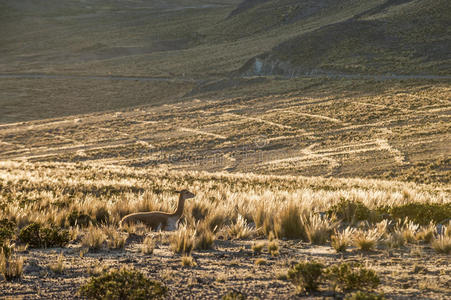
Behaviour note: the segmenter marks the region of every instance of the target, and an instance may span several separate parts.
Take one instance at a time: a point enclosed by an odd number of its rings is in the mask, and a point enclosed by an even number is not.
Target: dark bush
[[[353,224],[357,222],[366,220],[369,221],[377,221],[379,216],[376,212],[371,210],[362,203],[361,202],[346,200],[342,198],[339,203],[335,204],[327,211],[328,216],[331,217],[334,215],[338,218],[349,224]]]
[[[325,273],[328,280],[329,280],[344,291],[376,288],[379,285],[380,281],[377,275],[373,270],[367,269],[363,267],[359,264],[352,264],[345,263],[338,265],[334,265],[327,268]]]
[[[56,228],[44,227],[37,223],[32,223],[21,230],[19,234],[19,240],[23,243],[27,243],[31,248],[52,247],[62,247],[66,245],[70,240],[68,231]]]
[[[13,221],[9,221],[8,219],[4,219],[0,220],[0,246],[1,246],[6,242],[11,239],[14,235],[14,232],[16,225]]]
[[[230,291],[222,297],[222,300],[243,300],[247,299],[247,296],[244,294],[240,292],[236,291]]]
[[[324,265],[316,262],[302,262],[297,264],[293,267],[288,270],[287,277],[295,286],[301,290],[312,291],[316,291],[320,282],[320,278],[323,272]]]
[[[150,279],[140,272],[132,269],[123,269],[119,270],[114,270],[104,273],[98,277],[93,277],[84,285],[80,289],[80,295],[92,299],[116,299],[120,300],[131,299],[159,299],[163,297],[167,291],[167,289],[162,283]]]
[[[422,225],[428,225],[431,221],[436,224],[444,221],[451,218],[451,203],[440,204],[420,203],[410,203],[405,205],[392,207],[388,207],[380,208],[380,210],[388,213],[392,218],[397,219],[402,219],[407,218],[417,224]]]

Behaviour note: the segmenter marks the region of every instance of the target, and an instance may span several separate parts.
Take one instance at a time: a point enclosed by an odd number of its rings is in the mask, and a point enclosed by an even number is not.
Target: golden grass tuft
[[[242,215],[238,215],[237,219],[235,223],[228,226],[227,225],[226,231],[229,238],[234,239],[246,239],[251,237],[255,235],[256,234],[256,230],[250,226],[248,224],[246,220]]]
[[[153,237],[151,236],[147,236],[143,241],[140,248],[142,253],[146,255],[152,255],[155,248],[155,241]]]
[[[170,247],[173,252],[182,254],[189,255],[195,246],[195,230],[189,228],[185,225],[179,227],[179,229],[172,234],[170,240]]]
[[[335,230],[334,233],[335,234],[331,236],[331,245],[336,251],[337,252],[345,252],[347,248],[351,243],[352,241],[352,237],[354,233],[355,229],[352,228],[348,226],[344,230],[340,231]]]
[[[89,226],[91,227],[88,227],[86,232],[81,242],[82,246],[87,248],[90,250],[98,251],[98,250],[102,249],[107,238],[102,228],[93,226]]]
[[[22,277],[23,271],[24,258],[19,256],[13,255],[7,257],[2,253],[0,253],[0,272],[8,282],[9,281],[20,279]]]
[[[451,237],[446,234],[447,233],[442,233],[442,234],[432,240],[431,245],[434,250],[438,253],[445,254],[451,254]]]
[[[197,264],[192,256],[182,256],[181,258],[181,262],[182,266],[187,267],[192,267],[197,266]]]
[[[356,246],[359,250],[364,251],[371,251],[375,250],[376,245],[380,238],[380,235],[376,228],[367,231],[359,230],[356,231],[353,236],[353,240],[354,246]]]
[[[324,218],[317,214],[310,214],[308,217],[304,216],[302,220],[307,238],[309,242],[313,244],[322,245],[326,243],[329,239],[334,229],[337,227],[338,223],[332,222],[326,218]]]
[[[63,273],[65,269],[64,258],[62,251],[58,256],[55,262],[49,264],[49,269],[55,273],[60,274],[62,274]]]

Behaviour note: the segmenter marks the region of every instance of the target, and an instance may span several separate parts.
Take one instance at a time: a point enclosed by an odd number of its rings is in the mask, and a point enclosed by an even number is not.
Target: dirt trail
[[[193,82],[200,83],[214,79],[219,79],[217,78],[202,78],[180,77],[158,77],[136,76],[105,75],[82,75],[60,74],[41,74],[37,73],[33,74],[16,73],[14,74],[0,74],[0,79],[77,79],[100,80],[129,81],[162,81]],[[419,79],[451,79],[451,75],[400,75],[392,74],[386,75],[356,74],[333,73],[329,74],[310,74],[294,76],[293,78],[331,78],[354,79],[392,80]],[[263,78],[268,76],[259,76]]]

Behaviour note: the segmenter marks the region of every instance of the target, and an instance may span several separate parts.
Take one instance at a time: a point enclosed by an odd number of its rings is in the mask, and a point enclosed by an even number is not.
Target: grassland
[[[437,187],[390,181],[337,179],[279,176],[259,176],[250,174],[202,173],[150,168],[132,168],[93,163],[26,163],[2,162],[0,168],[2,217],[12,220],[22,229],[29,223],[50,224],[55,228],[67,228],[70,232],[71,240],[65,248],[17,250],[15,254],[25,258],[24,273],[20,281],[1,282],[3,296],[12,296],[57,298],[76,295],[79,288],[90,275],[94,276],[111,267],[132,266],[161,281],[169,288],[168,298],[190,297],[219,297],[232,290],[261,298],[298,297],[295,288],[282,276],[294,262],[306,259],[319,261],[327,265],[343,262],[359,262],[376,271],[382,283],[376,291],[390,297],[418,297],[439,298],[450,293],[450,267],[447,255],[436,253],[420,233],[428,230],[428,226],[416,226],[392,221],[347,223],[343,218],[337,223],[331,219],[323,219],[324,225],[314,223],[318,213],[328,211],[345,199],[358,202],[373,210],[381,206],[398,207],[408,203],[443,205],[449,202],[449,191]],[[180,255],[172,253],[170,233],[150,233],[142,227],[133,227],[115,234],[120,217],[132,211],[160,209],[173,211],[176,199],[170,190],[187,187],[196,193],[196,198],[187,203],[185,219],[188,228],[202,228],[202,224],[213,225],[214,241],[210,250],[194,250],[191,254],[196,266],[182,266]],[[377,229],[377,236],[372,238],[375,245],[369,252],[364,252],[352,244],[352,235],[345,254],[336,253],[328,243],[333,230],[343,230],[347,225],[363,233]],[[255,252],[255,243],[267,244],[265,228],[273,228],[280,239],[274,244],[277,251],[272,254],[265,249]],[[298,225],[311,235],[303,236],[298,230],[299,237],[286,239],[290,226],[297,226],[288,216],[290,212],[302,220]],[[101,229],[99,234],[104,236],[94,250],[88,250],[85,237],[93,234],[95,228]],[[325,246],[309,241],[312,234],[323,227],[329,228],[325,233]],[[154,249],[150,255],[142,253],[141,244],[146,236],[154,236]],[[89,215],[91,225],[68,225],[75,211],[75,216]],[[59,253],[63,253],[61,272],[56,272],[53,264]],[[331,293],[330,287],[323,286],[313,296],[320,297]],[[116,241],[122,237],[126,241],[123,247],[114,247]],[[391,242],[396,237],[403,247]],[[400,239],[395,232],[404,232]],[[183,234],[185,226],[178,230]]]
[[[447,1],[291,1],[222,1],[191,0],[145,1],[48,1],[45,6],[34,0],[4,1],[0,4],[0,298],[83,298],[80,287],[109,276],[108,269],[134,268],[167,288],[167,299],[194,298],[218,298],[235,293],[262,299],[345,297],[360,289],[389,298],[445,299],[451,297],[451,208],[450,129],[451,92],[448,49],[449,41]],[[188,201],[179,228],[174,232],[151,232],[143,225],[119,227],[119,220],[128,213],[153,210],[174,211],[177,189],[188,189],[197,195]],[[371,284],[357,284],[342,277],[348,267],[372,279]],[[304,284],[301,274],[321,267],[323,272],[316,283]],[[263,61],[262,74],[271,76],[253,77],[256,59]],[[388,73],[421,76],[415,77],[377,76]],[[445,75],[434,78],[420,75]]]

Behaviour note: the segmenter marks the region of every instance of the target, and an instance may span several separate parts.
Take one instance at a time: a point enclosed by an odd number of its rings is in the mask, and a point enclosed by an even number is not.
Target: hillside
[[[449,17],[451,10],[451,4],[447,1],[427,1],[389,0],[387,1],[371,1],[373,7],[361,11],[346,20],[328,24],[308,32],[300,34],[295,37],[281,43],[272,49],[250,61],[242,70],[245,74],[302,75],[314,73],[332,74],[343,73],[374,74],[424,74],[451,75],[451,55],[449,51],[451,47],[451,21]],[[303,17],[295,13],[291,17],[287,17],[287,22]],[[263,13],[263,4],[252,9],[260,7]],[[343,10],[349,10],[347,5]]]

